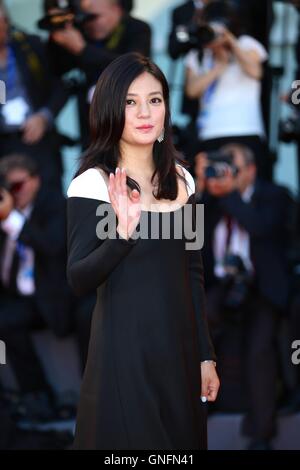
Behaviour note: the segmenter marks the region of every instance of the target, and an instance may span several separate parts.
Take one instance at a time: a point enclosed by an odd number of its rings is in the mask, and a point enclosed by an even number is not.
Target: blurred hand
[[[204,191],[205,187],[205,168],[206,168],[208,164],[207,159],[207,154],[204,152],[200,152],[195,156],[194,161],[195,161],[194,166],[194,172],[196,177],[196,181],[197,191],[201,191],[200,192]]]
[[[40,141],[44,135],[47,128],[48,123],[46,118],[43,114],[37,113],[28,118],[23,125],[22,130],[23,128],[23,142],[30,145],[36,143]]]
[[[216,370],[215,365],[211,362],[202,362],[201,365],[201,397],[205,397],[208,401],[212,402],[216,400],[218,392],[220,386],[220,382]]]
[[[286,94],[281,94],[279,98],[280,100],[281,101],[287,103],[291,102],[290,101],[290,94],[288,93],[284,93]]]
[[[126,239],[130,238],[138,224],[141,213],[140,194],[135,188],[128,196],[128,191],[126,181],[126,171],[123,167],[122,172],[117,166],[115,174],[111,173],[110,174],[108,190],[112,206],[118,219],[118,224],[117,231],[122,237]]]
[[[214,49],[212,50],[223,48],[228,50],[229,51],[234,48],[237,43],[237,40],[235,36],[224,26],[219,25],[217,31],[217,38],[211,42],[210,46]]]
[[[228,169],[223,177],[219,178],[210,178],[206,180],[206,187],[209,193],[214,196],[217,197],[221,197],[226,195],[237,189],[238,189],[237,184],[237,179],[233,176],[232,172]]]
[[[216,66],[219,67],[220,71],[223,72],[229,63],[231,55],[231,52],[226,48],[222,46],[214,48],[213,53],[214,51],[214,57],[216,62]]]
[[[1,187],[0,192],[0,197],[1,195],[0,202],[0,220],[2,220],[6,219],[14,207],[14,203],[12,195],[5,189]]]
[[[86,45],[86,43],[82,35],[78,29],[74,28],[72,24],[68,24],[64,29],[53,32],[51,35],[52,40],[57,44],[66,49],[70,52],[75,55],[79,55],[82,51]]]

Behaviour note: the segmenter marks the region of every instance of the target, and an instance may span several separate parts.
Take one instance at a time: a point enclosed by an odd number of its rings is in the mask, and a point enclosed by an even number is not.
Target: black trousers
[[[279,316],[277,310],[254,289],[249,296],[247,303],[237,311],[229,311],[223,307],[226,290],[222,284],[217,284],[207,292],[207,312],[210,329],[216,350],[218,355],[218,346],[226,329],[228,320],[236,315],[242,337],[242,348],[241,355],[246,405],[247,409],[242,428],[244,434],[254,439],[268,439],[276,434],[276,425],[275,420],[277,393],[276,394],[277,376],[276,335]],[[236,400],[233,395],[232,400]]]
[[[31,337],[32,328],[39,328],[44,326],[43,319],[40,317],[35,305],[34,296],[30,297],[25,297],[1,294],[0,303],[0,339],[5,342],[7,356],[17,380],[21,393],[26,393],[40,391],[45,391],[51,393],[51,388],[47,381],[44,371],[34,347]]]

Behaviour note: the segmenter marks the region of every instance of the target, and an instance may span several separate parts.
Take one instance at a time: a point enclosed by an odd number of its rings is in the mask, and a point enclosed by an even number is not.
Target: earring
[[[160,144],[164,139],[164,128],[161,133],[157,139]]]

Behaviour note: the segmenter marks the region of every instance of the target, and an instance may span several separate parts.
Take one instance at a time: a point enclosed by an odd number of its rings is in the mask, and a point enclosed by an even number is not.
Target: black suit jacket
[[[87,78],[88,86],[95,83],[106,66],[116,58],[122,54],[130,52],[139,52],[146,56],[150,56],[151,50],[151,30],[148,24],[143,21],[134,18],[129,15],[125,14],[123,19],[120,25],[114,33],[101,44],[101,45],[86,38],[86,45],[80,55],[74,55],[52,41],[48,41],[48,51],[52,69],[59,76],[77,67],[84,72]],[[115,44],[111,41],[114,34],[116,38]]]
[[[11,36],[10,44],[15,54],[18,67],[20,73],[25,87],[31,101],[34,111],[38,111],[42,107],[48,108],[55,117],[65,104],[68,97],[60,79],[52,74],[49,67],[45,47],[40,38],[34,35],[29,35],[21,31],[13,30]]]
[[[208,288],[216,281],[214,274],[214,258],[212,242],[215,228],[223,215],[227,214],[235,218],[242,227],[250,234],[250,256],[255,270],[257,283],[260,293],[275,306],[284,309],[287,303],[288,295],[288,280],[286,262],[286,218],[288,199],[287,193],[283,188],[267,182],[257,181],[253,195],[250,203],[245,203],[241,198],[239,193],[235,191],[225,197],[217,198],[204,194],[201,202],[205,203],[205,238],[203,252],[206,280],[206,284]]]
[[[29,218],[25,223],[18,239],[23,244],[33,249],[35,257],[34,272],[36,291],[34,295],[38,312],[44,319],[47,325],[59,336],[63,336],[69,332],[71,328],[71,309],[74,299],[69,288],[67,283],[65,270],[66,262],[66,201],[58,192],[50,190],[41,190],[37,195],[32,212]],[[0,230],[0,259],[5,245],[6,234]],[[16,251],[13,263],[15,267],[18,263],[18,255]],[[2,296],[7,294],[6,289],[1,285]]]
[[[188,26],[191,23],[196,10],[193,0],[188,0],[188,1],[174,9],[172,13],[172,17],[171,30],[169,37],[168,46],[168,52],[172,59],[178,59],[185,51],[181,43],[177,40],[176,35],[176,27],[182,25]]]
[[[168,52],[171,58],[175,60],[187,52],[185,46],[177,40],[176,33],[176,28],[181,25],[187,26],[191,23],[196,10],[193,0],[189,0],[182,5],[174,9],[172,13],[171,31],[170,32],[168,42]],[[193,120],[195,120],[198,114],[199,108],[199,99],[191,99],[186,96],[183,91],[182,112],[186,114],[190,115]]]
[[[88,144],[88,139],[89,133],[87,116],[89,112],[89,106],[87,100],[87,94],[90,87],[96,83],[100,75],[107,66],[116,58],[125,53],[132,52],[139,52],[146,56],[150,56],[151,50],[151,30],[147,23],[125,14],[121,23],[114,33],[102,43],[93,42],[86,38],[86,45],[81,54],[75,55],[70,53],[50,40],[48,44],[48,53],[52,69],[57,76],[61,76],[73,69],[78,69],[82,71],[84,76],[84,80],[76,90],[78,101],[79,112],[82,142],[84,149]]]

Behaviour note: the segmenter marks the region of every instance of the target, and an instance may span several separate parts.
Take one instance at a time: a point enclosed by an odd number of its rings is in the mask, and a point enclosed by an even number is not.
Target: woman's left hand
[[[211,43],[214,47],[215,48],[221,47],[225,47],[231,50],[233,49],[237,42],[237,38],[224,26],[218,26],[216,39]]]
[[[211,362],[201,362],[201,384],[202,382],[201,391],[201,397],[202,401],[210,401],[212,402],[216,400],[218,392],[220,386],[220,382],[216,370],[215,365]]]
[[[226,28],[224,28],[223,35],[222,35],[225,46],[226,44],[231,50],[232,48],[233,50],[237,43],[237,38]]]

